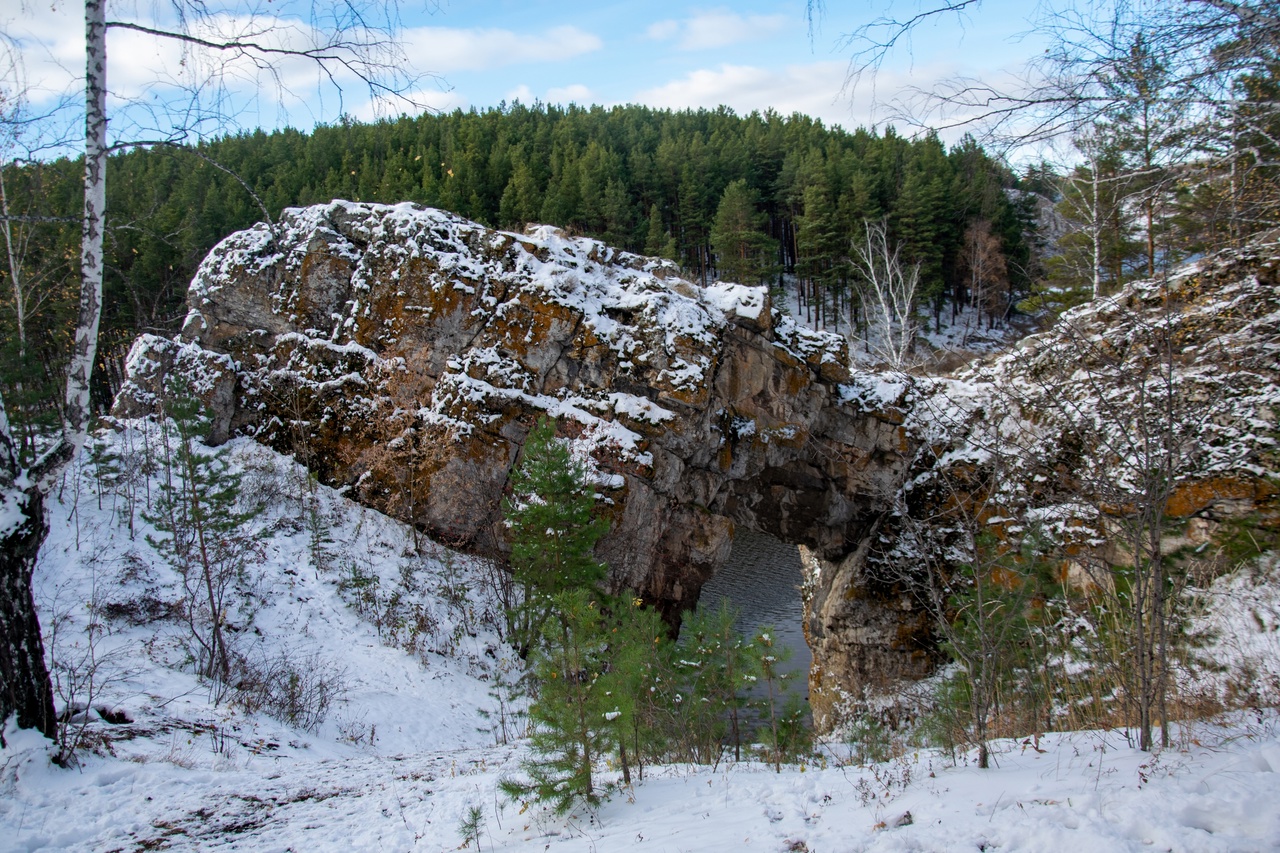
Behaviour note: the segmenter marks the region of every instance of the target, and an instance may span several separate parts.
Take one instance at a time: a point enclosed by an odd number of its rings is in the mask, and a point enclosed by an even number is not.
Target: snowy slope
[[[52,767],[40,737],[10,730],[0,760],[0,849],[20,851],[53,850],[455,850],[463,843],[459,825],[471,805],[484,810],[481,850],[1026,850],[1127,850],[1262,851],[1280,848],[1280,718],[1269,710],[1183,729],[1176,747],[1154,756],[1133,750],[1120,732],[1047,735],[1038,742],[997,743],[997,768],[984,772],[931,750],[905,750],[898,759],[863,767],[844,762],[850,747],[831,743],[811,766],[773,769],[754,761],[710,767],[647,768],[645,780],[597,809],[560,820],[500,799],[496,781],[518,770],[522,744],[499,745],[478,710],[495,706],[489,690],[505,651],[486,621],[481,565],[424,542],[417,553],[408,529],[308,481],[291,461],[239,439],[223,450],[244,475],[244,500],[266,504],[251,523],[264,533],[250,586],[253,612],[236,626],[239,651],[269,659],[283,652],[346,685],[323,723],[311,732],[217,701],[183,661],[182,625],[156,616],[177,596],[177,578],[147,541],[148,525],[137,515],[131,539],[126,501],[108,490],[99,503],[99,480],[87,459],[50,501],[52,530],[38,569],[38,598],[62,679],[85,656],[92,615],[99,677],[92,704],[131,721],[114,725],[88,711],[91,744],[77,770]],[[1244,648],[1268,674],[1277,672],[1275,567],[1219,583],[1205,602],[1209,653],[1224,656]],[[142,423],[107,437],[117,452],[140,446]],[[330,542],[317,544],[306,521],[324,516]],[[422,629],[413,635],[391,617],[412,613]]]

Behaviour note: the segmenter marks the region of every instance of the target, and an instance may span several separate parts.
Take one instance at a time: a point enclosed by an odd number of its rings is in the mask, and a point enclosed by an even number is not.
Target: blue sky
[[[803,0],[761,0],[692,6],[682,2],[551,2],[547,0],[443,0],[438,4],[404,4],[404,43],[415,73],[431,75],[416,90],[415,100],[437,109],[488,107],[506,101],[594,104],[640,103],[670,108],[729,106],[741,113],[772,108],[786,115],[797,110],[846,127],[883,123],[895,117],[888,104],[903,88],[958,73],[991,77],[1009,74],[1035,48],[1020,38],[1031,3],[987,0],[969,17],[942,17],[918,30],[911,44],[896,52],[875,79],[852,89],[845,85],[852,49],[843,36],[889,9],[901,17],[917,8],[911,1],[828,2],[811,35]],[[21,45],[23,84],[33,105],[48,104],[58,92],[76,90],[83,65],[82,6],[69,0],[0,0],[0,26]],[[251,74],[223,79],[236,103],[234,121],[223,122],[223,130],[287,124],[304,128],[335,119],[340,110],[362,119],[406,110],[406,104],[376,105],[350,86],[340,100],[315,84],[314,69],[286,69],[289,94],[266,95],[271,81]],[[158,48],[147,37],[113,30],[109,44],[109,73],[120,134],[126,134],[125,104],[133,104],[135,124],[146,126],[136,104],[158,104],[165,79],[177,79],[199,62]],[[146,0],[117,0],[110,15],[146,22],[163,13],[168,4]],[[287,0],[261,5],[272,13],[292,7]]]

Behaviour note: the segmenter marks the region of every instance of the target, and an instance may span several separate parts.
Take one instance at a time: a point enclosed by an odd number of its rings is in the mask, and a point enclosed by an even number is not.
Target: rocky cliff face
[[[933,661],[921,639],[930,631],[920,592],[932,587],[940,600],[965,588],[954,569],[984,564],[999,581],[998,554],[1030,554],[1072,591],[1113,583],[1154,553],[1153,536],[1173,575],[1204,584],[1243,557],[1280,546],[1280,244],[1263,242],[1241,251],[1224,252],[1067,312],[1051,330],[1024,339],[1009,352],[971,366],[954,378],[916,378],[901,403],[915,455],[890,508],[858,545],[837,561],[813,552],[804,554],[811,587],[806,615],[815,661],[811,682],[815,717],[821,724],[834,722],[842,705],[857,707],[860,700],[904,677],[926,675]]]
[[[1109,548],[1106,514],[1125,515],[1126,499],[1089,492],[1090,483],[1124,482],[1126,412],[1154,400],[1131,377],[1168,375],[1196,416],[1180,431],[1178,481],[1168,501],[1175,535],[1191,540],[1229,515],[1276,511],[1274,489],[1279,311],[1273,248],[1203,264],[1166,283],[1142,285],[1068,316],[1062,326],[952,381],[851,373],[842,339],[805,330],[771,309],[767,291],[725,283],[703,289],[680,278],[676,267],[541,227],[524,234],[501,233],[430,208],[338,203],[286,212],[280,223],[233,234],[212,251],[190,286],[188,319],[177,341],[145,336],[135,343],[116,415],[151,413],[170,376],[204,399],[218,440],[242,432],[298,457],[327,482],[451,545],[500,557],[505,548],[499,501],[535,419],[549,414],[593,473],[611,530],[599,547],[615,588],[631,587],[673,618],[695,603],[702,585],[727,557],[735,524],[802,546],[806,575],[806,634],[814,652],[810,698],[819,728],[836,723],[840,705],[900,680],[926,676],[938,660],[928,617],[919,605],[920,566],[967,560],[956,518],[981,504],[980,523],[1000,533],[1033,518],[1056,531],[1068,553],[1098,555]]]
[[[339,203],[287,212],[279,224],[234,234],[212,251],[190,286],[188,317],[179,341],[142,337],[130,357],[130,382],[115,404],[119,416],[152,411],[166,375],[181,375],[206,401],[218,438],[245,432],[303,460],[327,482],[348,486],[360,500],[414,524],[442,541],[484,553],[503,553],[500,500],[528,430],[541,414],[557,417],[560,432],[594,468],[611,530],[599,548],[616,587],[631,587],[672,616],[695,603],[703,582],[726,560],[735,524],[761,530],[833,561],[855,549],[890,504],[915,450],[899,406],[906,386],[849,372],[843,339],[805,330],[772,310],[766,290],[722,283],[704,289],[680,278],[674,266],[540,227],[522,235],[493,231],[434,209]]]

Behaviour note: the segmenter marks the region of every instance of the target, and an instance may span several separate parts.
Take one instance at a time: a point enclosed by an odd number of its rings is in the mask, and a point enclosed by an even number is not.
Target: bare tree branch
[[[168,143],[187,139],[213,118],[226,119],[235,99],[222,84],[237,59],[246,59],[256,71],[269,75],[279,91],[286,91],[279,63],[292,59],[308,61],[341,94],[345,74],[351,74],[375,99],[387,96],[409,97],[409,87],[417,82],[395,41],[396,7],[357,0],[336,0],[333,6],[312,6],[312,34],[328,33],[300,46],[271,43],[270,38],[296,35],[302,31],[271,16],[272,24],[258,27],[264,15],[250,15],[251,22],[239,36],[221,38],[200,32],[219,16],[204,0],[172,0],[177,22],[173,28],[106,19],[106,0],[85,0],[84,208],[82,217],[80,303],[66,379],[62,427],[48,451],[24,472],[0,401],[0,504],[8,505],[0,531],[0,725],[14,712],[20,727],[36,728],[52,739],[56,737],[51,681],[44,660],[43,642],[31,590],[32,570],[48,528],[43,509],[45,493],[86,442],[91,415],[90,384],[96,358],[103,295],[107,165],[112,148],[139,142],[108,144],[106,33],[111,27],[230,56],[198,79],[183,55],[183,68],[192,74],[186,92],[190,100],[180,108],[161,98],[155,134]],[[370,26],[365,11],[380,10],[386,26]],[[10,219],[6,204],[3,233],[10,237]],[[240,181],[260,206],[267,210],[246,182]],[[215,124],[221,133],[226,131],[225,120]],[[227,170],[196,152],[218,169]]]
[[[842,40],[843,46],[856,48],[850,63],[850,76],[856,77],[868,72],[878,71],[889,56],[899,47],[900,43],[909,41],[916,30],[927,21],[949,15],[960,15],[971,7],[979,6],[982,0],[941,0],[937,3],[926,5],[914,14],[904,18],[883,15],[845,35]],[[812,8],[808,17],[813,20]]]

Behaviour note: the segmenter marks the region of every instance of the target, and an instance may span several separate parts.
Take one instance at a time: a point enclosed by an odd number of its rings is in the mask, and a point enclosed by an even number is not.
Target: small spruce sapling
[[[200,675],[224,680],[231,672],[231,656],[225,633],[235,585],[246,580],[248,563],[255,552],[256,539],[245,529],[250,515],[237,509],[241,477],[231,470],[223,455],[203,444],[210,425],[198,401],[184,384],[175,383],[166,402],[166,429],[172,429],[177,442],[170,443],[165,435],[163,480],[152,506],[142,514],[163,536],[147,538],[153,547],[169,559],[181,576],[187,598],[188,625],[199,652]]]
[[[709,610],[700,606],[684,620],[675,655],[681,677],[682,699],[676,706],[681,722],[680,736],[687,759],[701,763],[713,763],[719,761],[726,739],[733,744],[735,760],[740,760],[742,713],[747,703],[747,695],[756,685],[761,673],[758,656],[750,643],[733,628],[738,614],[724,601],[718,610]]]
[[[459,823],[458,830],[463,839],[461,849],[467,849],[474,840],[477,852],[480,848],[480,840],[485,824],[485,817],[482,807],[473,804],[468,806],[466,813]]]
[[[787,686],[788,675],[779,668],[790,658],[790,649],[774,646],[772,626],[759,629],[754,639],[754,646],[761,679],[766,688],[765,697],[761,700],[762,708],[767,714],[767,728],[762,731],[762,735],[772,757],[776,772],[780,773],[782,758],[787,749],[782,737],[784,712],[781,706]]]
[[[533,645],[529,661],[540,690],[529,711],[532,727],[530,738],[531,755],[520,764],[529,780],[503,779],[498,786],[511,799],[531,798],[551,805],[557,814],[565,814],[578,803],[599,804],[601,791],[594,776],[594,762],[606,755],[617,740],[614,725],[618,718],[618,708],[606,670],[608,636],[603,627],[598,597],[581,588],[560,592],[551,598],[551,616],[543,622],[541,642]]]
[[[671,643],[665,626],[657,612],[644,606],[640,598],[626,597],[612,602],[606,622],[607,634],[607,667],[605,689],[607,696],[613,699],[614,705],[606,714],[615,741],[624,784],[632,784],[631,770],[634,765],[642,773],[646,753],[657,754],[661,748],[662,738],[652,711],[664,673],[669,671]]]
[[[595,493],[584,466],[572,457],[566,444],[555,439],[555,421],[542,417],[527,438],[520,462],[511,474],[511,493],[503,502],[504,517],[511,534],[511,563],[514,581],[523,589],[523,601],[511,615],[511,638],[522,657],[527,657],[553,610],[553,598],[564,591],[591,587],[605,579],[605,566],[593,556],[593,547],[607,529],[607,522],[594,517]]]

